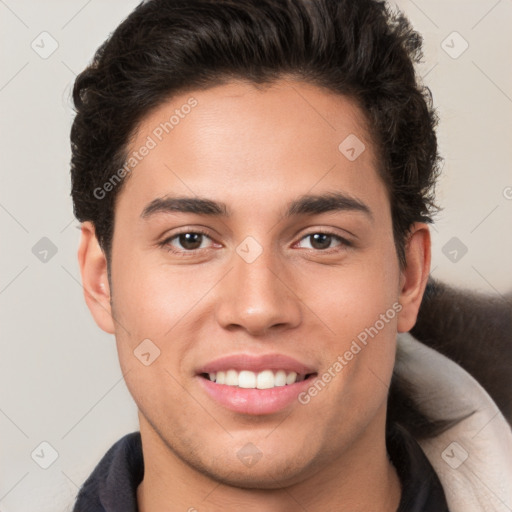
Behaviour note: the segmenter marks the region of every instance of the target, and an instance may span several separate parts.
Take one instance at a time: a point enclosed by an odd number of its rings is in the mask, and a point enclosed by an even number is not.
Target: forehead
[[[351,99],[312,85],[285,80],[281,80],[270,86],[260,87],[245,82],[232,82],[203,90],[180,93],[158,107],[143,119],[128,149],[128,162],[133,164],[123,195],[132,196],[132,206],[140,200],[146,202],[169,193],[229,198],[240,201],[241,197],[271,199],[271,192],[280,189],[282,201],[287,201],[290,194],[337,188],[352,194],[360,192],[381,193],[383,185],[376,171],[376,160],[363,113]]]

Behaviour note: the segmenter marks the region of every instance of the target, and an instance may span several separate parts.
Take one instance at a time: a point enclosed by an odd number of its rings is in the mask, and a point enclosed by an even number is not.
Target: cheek
[[[183,400],[183,390],[178,383],[181,378],[178,371],[179,365],[187,346],[186,336],[180,338],[179,333],[188,320],[187,313],[198,300],[179,276],[179,272],[171,272],[169,267],[154,265],[146,259],[127,253],[118,256],[116,271],[112,273],[113,295],[113,312],[117,320],[116,341],[120,364],[130,393],[141,410],[149,409],[152,404],[167,402],[181,404]],[[160,411],[153,412],[154,421],[159,421]]]
[[[182,266],[173,267],[154,263],[143,255],[135,254],[129,257],[121,254],[118,258],[116,270],[112,275],[114,305],[118,320],[127,326],[132,338],[151,338],[160,339],[166,336],[176,323],[189,312],[198,301],[208,290],[208,282],[203,282],[194,278],[190,273],[190,267]],[[194,280],[192,287],[190,279]]]
[[[338,428],[339,417],[351,416],[347,426],[347,432],[332,440],[333,445],[341,449],[346,440],[365,430],[377,413],[384,408],[387,400],[388,390],[394,368],[396,345],[397,301],[381,286],[376,286],[373,293],[368,293],[369,289],[360,288],[365,291],[357,295],[357,287],[352,289],[353,294],[344,294],[338,301],[338,313],[334,310],[329,322],[336,334],[331,337],[330,343],[324,344],[324,366],[318,377],[326,383],[325,388],[320,384],[309,390],[306,400],[310,400],[313,407],[331,411],[330,418],[325,418],[318,423],[326,423],[327,430]],[[354,282],[358,285],[364,284],[364,280],[358,280],[353,276]]]
[[[399,268],[393,248],[381,247],[345,268],[329,269],[328,274],[318,281],[313,296],[322,305],[321,309],[328,312],[332,323],[338,327],[334,330],[345,338],[349,336],[355,336],[360,331],[372,325],[395,304],[396,309],[399,292]]]
[[[321,281],[329,283],[329,292],[317,286],[314,294],[318,301],[317,310],[322,312],[322,320],[335,332],[329,336],[330,342],[324,345],[325,354],[330,354],[325,362],[328,369],[339,363],[331,372],[337,375],[335,386],[344,398],[353,405],[359,402],[377,406],[385,397],[394,365],[398,314],[401,308],[398,298],[399,267],[393,245],[384,243],[365,256],[364,261],[333,273],[330,279]]]

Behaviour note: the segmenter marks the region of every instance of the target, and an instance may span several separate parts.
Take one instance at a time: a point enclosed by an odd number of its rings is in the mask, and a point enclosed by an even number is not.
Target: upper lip
[[[267,369],[274,370],[283,370],[287,372],[294,372],[300,375],[305,375],[315,373],[315,369],[308,365],[288,356],[281,354],[268,354],[260,355],[242,354],[233,354],[216,359],[206,364],[198,369],[198,374],[207,373],[214,373],[220,371],[226,371],[232,369],[238,371],[246,370],[255,372],[259,372]]]

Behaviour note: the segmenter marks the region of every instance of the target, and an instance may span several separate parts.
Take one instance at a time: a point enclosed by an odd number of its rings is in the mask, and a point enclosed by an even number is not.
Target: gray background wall
[[[84,68],[101,42],[138,3],[134,0],[47,0],[0,0],[0,103],[1,115],[0,152],[2,158],[0,190],[0,343],[0,512],[41,511],[68,511],[81,484],[108,448],[121,436],[138,428],[135,407],[121,377],[113,337],[102,332],[93,321],[83,299],[76,256],[79,234],[69,195],[69,131],[73,116],[69,97],[75,74]],[[419,70],[432,90],[441,119],[439,137],[445,164],[438,197],[444,209],[433,229],[433,275],[450,283],[485,292],[504,293],[511,289],[512,226],[512,74],[510,64],[512,0],[403,0],[398,3],[425,38],[426,58]]]

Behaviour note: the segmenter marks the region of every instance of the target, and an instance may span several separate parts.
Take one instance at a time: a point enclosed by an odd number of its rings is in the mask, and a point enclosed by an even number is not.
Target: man
[[[87,304],[100,328],[115,335],[123,375],[139,410],[140,433],[129,434],[113,446],[81,489],[75,511],[286,511],[290,510],[393,511],[500,510],[510,504],[510,488],[487,475],[490,462],[500,467],[500,476],[510,474],[511,433],[500,414],[490,440],[499,436],[500,450],[484,439],[488,457],[477,467],[464,456],[483,457],[478,438],[470,448],[467,433],[482,427],[482,410],[497,409],[483,389],[458,367],[406,334],[414,327],[431,267],[429,224],[438,162],[434,116],[427,92],[416,83],[413,61],[420,57],[421,41],[405,19],[375,1],[286,0],[152,0],[140,5],[116,30],[75,83],[74,97],[77,113],[71,132],[74,213],[83,224],[79,260]],[[470,403],[460,398],[469,390],[478,400]],[[443,402],[447,390],[455,392],[450,402]]]

